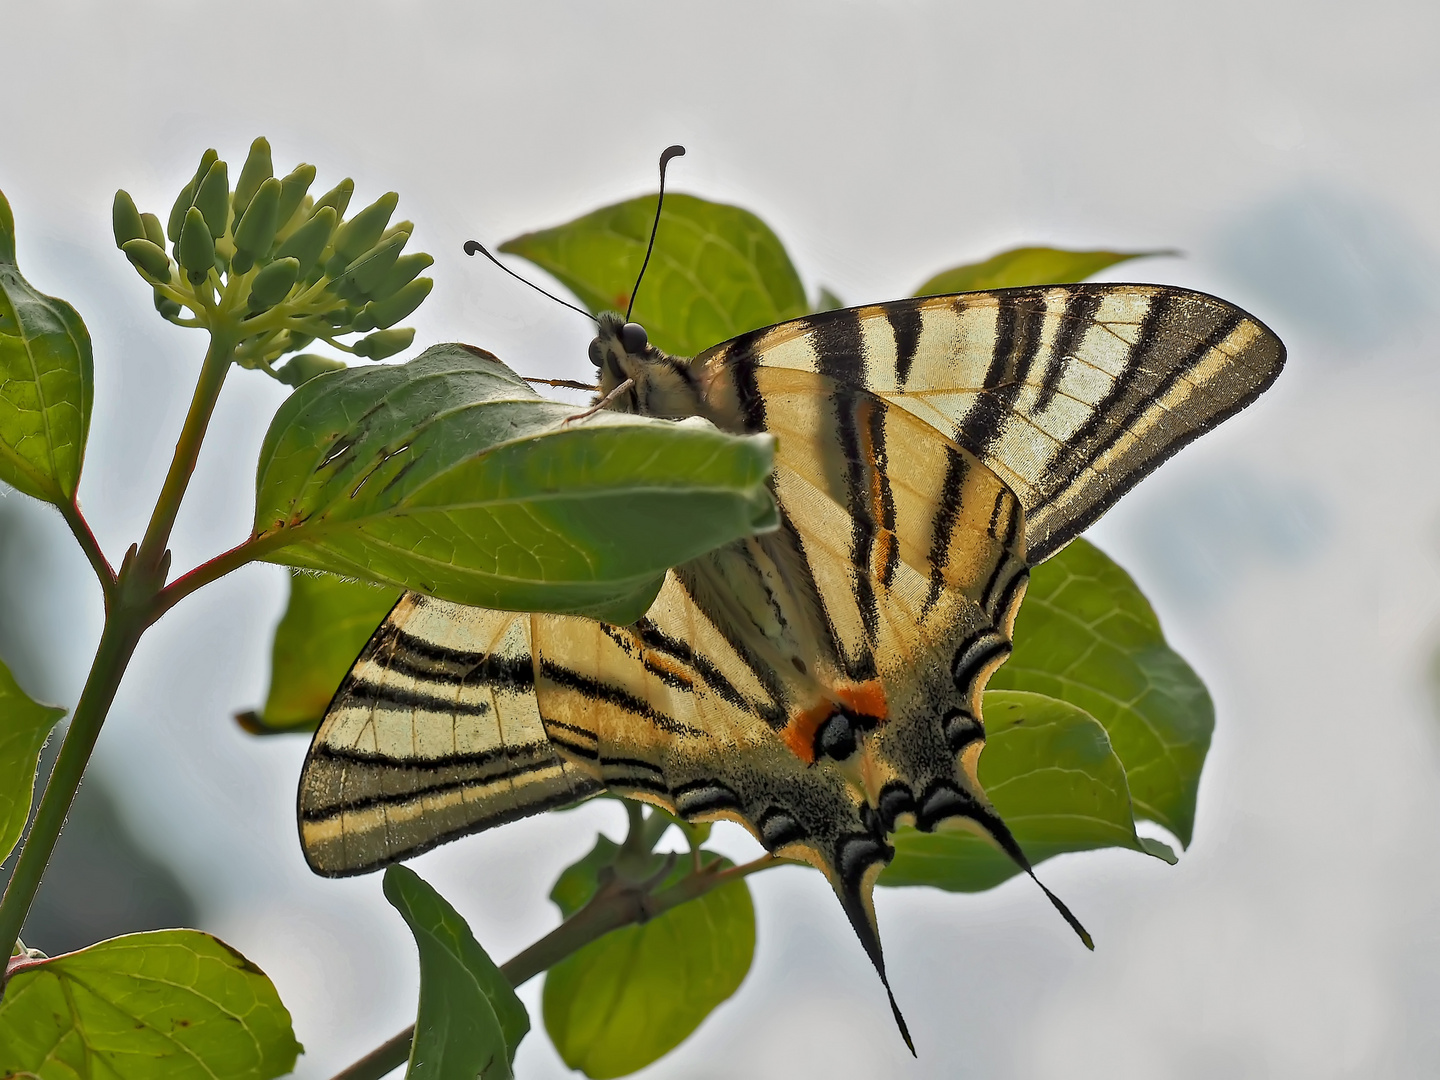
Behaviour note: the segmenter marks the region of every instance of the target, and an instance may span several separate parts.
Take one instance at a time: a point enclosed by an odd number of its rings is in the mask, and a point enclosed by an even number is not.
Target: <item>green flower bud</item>
[[[129,240],[146,237],[145,225],[131,196],[121,188],[115,195],[112,208],[112,224],[114,236],[117,247],[121,247]]]
[[[358,332],[364,332],[375,329],[376,325],[368,310],[362,308],[355,316],[351,323],[351,330]]]
[[[353,180],[346,178],[319,199],[312,210],[312,214],[318,213],[320,209],[326,206],[334,207],[338,219],[343,216],[353,193],[354,185]]]
[[[298,278],[301,264],[293,256],[276,260],[265,267],[258,273],[252,283],[249,298],[249,305],[252,312],[272,307],[286,297]]]
[[[334,208],[328,205],[320,208],[317,213],[288,236],[280,246],[276,257],[281,259],[292,257],[298,260],[301,274],[308,274],[329,241],[337,220],[337,214]]]
[[[357,309],[364,305],[368,299],[355,284],[352,278],[342,275],[340,279],[331,285],[330,291]]]
[[[368,335],[353,346],[355,355],[374,360],[383,360],[410,347],[416,333],[413,328],[381,330]]]
[[[372,300],[383,300],[395,294],[401,288],[418,276],[422,271],[433,264],[433,258],[427,253],[420,252],[400,256],[384,279],[374,288],[367,293]]]
[[[167,223],[166,231],[172,243],[173,251],[178,260],[180,234],[183,227],[186,212],[193,203],[196,191],[218,158],[218,153],[213,149],[209,149],[203,154],[194,177],[182,190],[172,208]]]
[[[309,187],[317,174],[314,165],[301,164],[282,180],[277,213],[277,220],[281,228],[288,224],[299,208]]]
[[[263,137],[259,137],[252,142],[248,155],[236,184],[234,195],[234,212],[237,219],[241,218],[265,180],[273,177],[273,167],[269,142]]]
[[[157,290],[154,293],[154,306],[158,313],[169,321],[180,316],[182,309],[180,305]]]
[[[191,272],[191,281],[197,283],[205,278],[215,262],[215,252],[214,241],[200,208],[192,206],[187,211],[179,241],[179,261],[181,266]]]
[[[168,218],[166,232],[178,251],[178,243],[186,212],[192,204],[195,190],[198,182],[192,181],[181,192],[172,208]]]
[[[298,354],[278,370],[277,374],[281,381],[293,387],[297,387],[315,377],[330,371],[346,369],[347,365],[343,361],[314,354]]]
[[[259,186],[235,229],[234,241],[237,249],[236,255],[232,260],[232,266],[240,273],[246,272],[254,262],[255,258],[268,253],[273,242],[278,223],[277,216],[281,182],[270,176]]]
[[[157,216],[147,212],[140,215],[144,228],[144,236],[163,249],[165,241],[165,236],[163,228]]]
[[[380,238],[398,202],[398,193],[390,192],[382,196],[369,206],[341,225],[336,234],[334,248],[336,255],[342,258],[347,265],[375,244]]]
[[[385,329],[411,314],[429,294],[433,286],[433,279],[421,277],[410,282],[385,300],[368,302],[363,311],[377,328]]]
[[[211,166],[197,188],[193,200],[193,206],[201,212],[212,238],[219,238],[225,234],[228,223],[229,203],[228,173],[225,161],[216,160]]]
[[[204,153],[191,182],[192,190],[196,189],[218,159],[218,152],[212,148]]]
[[[133,265],[152,281],[162,283],[169,283],[172,275],[170,261],[163,248],[146,239],[137,238],[128,241],[122,245],[122,250]]]
[[[408,234],[397,234],[387,239],[382,240],[367,252],[363,254],[346,269],[342,279],[351,281],[360,294],[368,298],[372,291],[392,269],[409,237]]]

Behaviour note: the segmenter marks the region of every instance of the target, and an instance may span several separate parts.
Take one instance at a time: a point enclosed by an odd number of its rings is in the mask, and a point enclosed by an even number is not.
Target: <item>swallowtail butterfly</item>
[[[606,408],[664,418],[702,417],[726,431],[777,436],[773,489],[782,526],[671,569],[646,617],[625,627],[579,617],[472,609],[410,592],[400,600],[351,668],[312,743],[299,788],[300,833],[309,865],[325,876],[364,873],[460,836],[608,791],[653,803],[688,821],[737,820],[772,853],[809,862],[826,874],[882,979],[885,975],[871,895],[898,826],[975,828],[1029,870],[1028,860],[986,798],[976,775],[984,734],[980,699],[988,677],[1006,658],[1030,567],[1053,555],[1172,453],[1254,400],[1277,377],[1286,356],[1279,338],[1246,312],[1208,295],[1154,284],[1079,284],[927,297],[826,312],[753,331],[683,360],[657,350],[639,325],[606,313],[590,351]]]

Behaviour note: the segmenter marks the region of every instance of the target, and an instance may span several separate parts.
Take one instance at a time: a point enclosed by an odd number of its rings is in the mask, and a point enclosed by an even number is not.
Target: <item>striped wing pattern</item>
[[[827,874],[876,967],[883,967],[871,896],[875,878],[894,853],[886,837],[902,821],[930,828],[953,818],[981,827],[1024,860],[985,799],[974,772],[983,740],[979,701],[986,679],[1010,651],[1010,629],[1027,581],[1021,508],[1009,489],[970,453],[874,395],[834,387],[818,376],[792,372],[771,399],[771,419],[779,438],[775,488],[784,528],[719,550],[672,571],[646,617],[628,628],[576,617],[482,611],[408,593],[397,605],[342,685],[310,752],[300,789],[301,835],[311,867],[326,875],[364,872],[468,832],[575,801],[603,789],[648,801],[692,821],[730,819],[743,823],[770,851],[809,862]]]
[[[303,851],[314,870],[331,876],[364,873],[474,831],[544,810],[569,805],[601,790],[598,780],[566,763],[549,740],[538,709],[528,615],[465,607],[409,593],[403,596],[367,645],[339,689],[307,756],[299,790],[299,821]]]
[[[826,873],[883,980],[884,972],[871,897],[875,877],[894,854],[887,837],[898,825],[975,827],[1029,870],[1025,856],[986,801],[975,772],[983,738],[980,697],[989,675],[1009,655],[1011,629],[1031,566],[1058,550],[1167,456],[1256,397],[1278,374],[1285,351],[1271,332],[1238,309],[1206,295],[1152,285],[1079,285],[934,297],[814,315],[733,339],[690,361],[623,348],[618,317],[603,315],[597,340],[602,394],[618,391],[610,407],[659,416],[702,416],[729,430],[775,433],[779,531],[727,546],[671,571],[646,617],[625,628],[578,617],[484,611],[408,593],[395,607],[342,684],[306,759],[299,795],[302,844],[313,869],[328,876],[365,872],[456,837],[608,790],[654,803],[691,821],[739,820],[772,852],[807,861]]]
[[[956,753],[969,748],[962,787],[980,800],[972,768],[980,746],[979,698],[985,679],[1009,651],[1010,627],[1026,581],[1020,508],[1007,488],[971,455],[870,394],[827,395],[801,391],[774,399],[779,430],[825,423],[850,442],[855,468],[834,476],[810,440],[782,437],[775,486],[787,528],[713,553],[672,571],[647,617],[629,628],[573,617],[491,612],[407,593],[377,632],[339,690],[307,759],[300,795],[303,846],[314,869],[327,874],[362,873],[459,835],[583,798],[604,787],[653,801],[693,821],[729,816],[748,825],[769,848],[812,861],[834,877],[843,832],[874,834],[867,807],[888,783],[887,816],[922,813],[928,788],[954,781]],[[815,749],[820,727],[843,713],[860,726],[881,726],[872,792],[859,791],[843,767]],[[814,784],[805,813],[785,808],[787,793]],[[769,634],[756,632],[757,610],[777,619]]]
[[[1153,285],[1081,284],[930,297],[817,314],[732,339],[695,358],[710,380],[710,397],[753,430],[765,429],[766,390],[755,374],[768,368],[812,372],[878,395],[907,410],[970,451],[1012,488],[1025,508],[1027,548],[1032,565],[1048,558],[1091,524],[1131,487],[1184,445],[1249,404],[1274,381],[1286,354],[1280,340],[1259,321],[1220,299],[1192,291]]]

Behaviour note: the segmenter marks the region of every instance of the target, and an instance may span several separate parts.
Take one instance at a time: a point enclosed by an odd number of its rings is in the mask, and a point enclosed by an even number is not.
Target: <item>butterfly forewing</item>
[[[696,358],[715,388],[712,399],[749,428],[765,427],[767,395],[756,379],[757,368],[781,368],[815,373],[885,397],[973,452],[1015,491],[1026,511],[1026,543],[1031,564],[1047,558],[1100,516],[1121,495],[1178,449],[1252,401],[1279,374],[1285,349],[1268,329],[1232,305],[1204,294],[1155,285],[1083,284],[923,298],[818,314],[734,339]]]

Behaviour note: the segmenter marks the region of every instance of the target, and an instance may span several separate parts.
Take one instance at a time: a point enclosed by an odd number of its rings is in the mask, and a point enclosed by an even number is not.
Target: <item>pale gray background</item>
[[[238,166],[253,135],[269,135],[279,169],[316,162],[320,189],[354,175],[358,205],[395,188],[420,246],[437,256],[435,293],[416,319],[419,344],[458,339],[489,347],[526,374],[583,377],[588,325],[460,253],[465,237],[499,240],[653,188],[654,156],[668,142],[690,148],[673,169],[675,188],[747,206],[778,229],[812,290],[824,283],[852,303],[901,296],[934,271],[1020,243],[1183,250],[1108,275],[1197,286],[1239,302],[1272,325],[1290,345],[1290,368],[1265,400],[1160,470],[1094,531],[1152,595],[1170,636],[1212,687],[1220,715],[1192,848],[1173,869],[1128,852],[1059,858],[1042,871],[1096,935],[1092,957],[1024,880],[979,897],[885,890],[877,900],[895,987],[921,1051],[912,1062],[895,1034],[874,976],[818,874],[785,869],[754,881],[761,936],[753,974],[688,1044],[645,1075],[679,1077],[1422,1077],[1440,1073],[1440,869],[1434,856],[1440,750],[1427,673],[1440,631],[1440,434],[1436,286],[1440,284],[1439,9],[1431,3],[890,3],[326,3],[0,4],[1,182],[17,216],[22,267],[35,283],[76,303],[95,338],[97,401],[81,499],[112,559],[139,535],[170,454],[203,341],[154,317],[146,289],[109,242],[109,199],[120,185],[161,217],[207,145]],[[311,878],[297,853],[291,800],[304,740],[246,738],[229,715],[263,699],[271,628],[283,602],[282,571],[251,567],[168,616],[140,649],[95,762],[142,842],[171,865],[200,906],[199,920],[266,968],[294,1013],[306,1077],[323,1077],[405,1023],[415,1000],[413,948],[373,877],[338,883]],[[4,622],[26,685],[72,705],[99,626],[98,596],[56,518],[10,494]],[[417,861],[501,959],[555,924],[547,886],[614,814],[599,807],[515,825]],[[227,390],[174,542],[177,568],[231,545],[248,531],[254,454],[283,387],[241,371]],[[520,1049],[521,1078],[566,1072],[539,1033]]]

